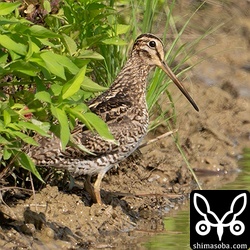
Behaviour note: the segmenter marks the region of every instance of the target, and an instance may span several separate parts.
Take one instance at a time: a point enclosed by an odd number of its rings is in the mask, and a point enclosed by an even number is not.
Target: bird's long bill
[[[195,110],[199,111],[199,109],[195,102],[184,87],[181,82],[180,82],[172,71],[165,62],[162,62],[161,66],[160,67],[171,79],[176,85],[189,101],[195,109]]]

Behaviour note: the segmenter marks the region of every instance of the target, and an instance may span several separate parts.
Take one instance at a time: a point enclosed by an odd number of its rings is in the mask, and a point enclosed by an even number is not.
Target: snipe
[[[87,154],[72,146],[67,146],[66,151],[61,150],[59,139],[54,135],[52,139],[42,138],[38,140],[41,146],[34,148],[30,151],[30,155],[38,166],[53,166],[57,168],[66,169],[74,176],[87,175],[89,183],[91,175],[98,175],[93,189],[89,189],[95,202],[102,204],[100,193],[100,184],[105,173],[120,161],[129,156],[140,144],[147,132],[148,120],[148,114],[146,100],[146,89],[147,77],[151,69],[157,66],[163,70],[168,75],[190,102],[198,112],[198,107],[183,86],[178,80],[174,74],[164,61],[164,55],[163,44],[161,40],[152,34],[141,34],[135,41],[130,55],[125,65],[114,82],[108,90],[92,100],[88,103],[90,110],[98,115],[107,123],[110,130],[118,144],[103,140],[100,136],[89,131],[85,131],[80,128],[77,133],[73,134],[74,139],[83,145],[90,151],[94,153],[94,155]]]

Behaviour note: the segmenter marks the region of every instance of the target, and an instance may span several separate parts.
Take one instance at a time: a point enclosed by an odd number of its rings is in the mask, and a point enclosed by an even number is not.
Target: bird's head
[[[160,68],[167,74],[189,101],[196,110],[199,111],[198,107],[192,98],[182,84],[177,78],[170,68],[169,67],[164,60],[164,47],[162,42],[159,38],[154,35],[147,33],[146,34],[142,34],[138,36],[134,43],[132,50],[132,55],[135,54],[133,55],[139,56],[142,61],[146,64],[150,66],[156,66]]]
[[[137,37],[135,41],[133,46],[132,53],[136,53],[143,61],[145,63],[151,66],[156,66],[160,67],[161,66],[161,62],[164,61],[164,53],[163,44],[161,40],[157,37],[151,34],[146,33],[148,34],[143,34]]]

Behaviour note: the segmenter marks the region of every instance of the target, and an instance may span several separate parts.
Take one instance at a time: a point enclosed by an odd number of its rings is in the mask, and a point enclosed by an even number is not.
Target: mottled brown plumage
[[[77,128],[72,135],[73,141],[81,144],[94,154],[92,155],[86,153],[74,146],[68,145],[65,151],[61,151],[60,140],[55,136],[48,138],[39,138],[40,147],[34,148],[29,153],[37,165],[46,166],[52,166],[63,169],[69,170],[73,176],[84,175],[98,175],[97,179],[94,185],[94,200],[101,205],[100,188],[101,181],[106,172],[120,161],[129,156],[139,145],[147,131],[148,121],[148,116],[146,100],[146,85],[148,75],[151,69],[157,66],[163,69],[171,78],[189,100],[197,111],[198,108],[190,96],[165,63],[164,58],[163,45],[160,39],[151,34],[142,34],[136,39],[127,62],[109,89],[88,103],[90,110],[102,118],[107,124],[117,143],[104,140],[97,134]]]

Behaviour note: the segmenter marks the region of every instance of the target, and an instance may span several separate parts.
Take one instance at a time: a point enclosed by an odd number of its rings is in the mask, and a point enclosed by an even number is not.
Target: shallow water
[[[168,249],[169,250],[190,249],[189,244],[189,239],[190,235],[189,230],[189,214],[190,216],[189,207],[189,201],[185,204],[184,204],[178,212],[174,212],[167,217],[164,221],[165,229],[164,233],[159,234],[152,237],[150,239],[147,243],[144,244],[145,249],[156,250]],[[233,182],[223,185],[217,189],[230,190],[246,190],[250,191],[250,166],[245,166],[239,173],[237,178]]]

